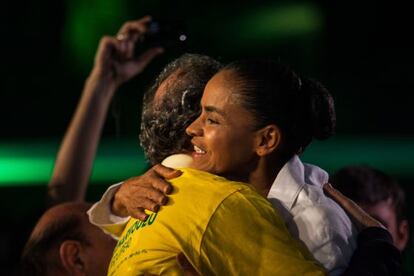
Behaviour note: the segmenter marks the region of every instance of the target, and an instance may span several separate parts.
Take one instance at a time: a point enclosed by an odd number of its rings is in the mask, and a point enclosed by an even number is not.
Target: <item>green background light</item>
[[[319,165],[331,173],[347,165],[368,165],[384,171],[393,175],[406,178],[414,178],[414,165],[412,161],[414,154],[414,139],[401,137],[382,138],[366,136],[361,137],[349,136],[339,136],[325,141],[316,141],[311,144],[303,156],[303,161]],[[55,158],[59,143],[55,141],[41,141],[29,143],[22,141],[11,143],[4,143],[0,145],[0,186],[46,185],[51,175]],[[143,153],[136,140],[104,140],[101,144],[95,161],[91,179],[91,183],[102,183],[106,184],[119,181],[142,173],[148,166]]]
[[[77,68],[75,69],[81,69],[86,73],[92,65],[93,58],[100,38],[104,35],[114,35],[118,29],[128,16],[128,7],[124,0],[89,0],[87,1],[77,0],[66,1],[66,18],[62,36],[63,44],[66,50],[69,54],[69,58],[65,58],[68,62],[72,61]]]
[[[264,8],[253,11],[241,16],[235,23],[230,25],[235,28],[232,30],[237,30],[237,37],[242,40],[254,40],[264,42],[282,42],[284,39],[304,35],[314,34],[320,32],[323,26],[322,15],[317,7],[311,4],[304,4],[293,4],[281,6],[280,5],[268,6]]]
[[[30,143],[24,142],[5,143],[0,145],[0,186],[11,186],[46,185],[50,179],[58,148],[59,143],[55,141],[39,141]],[[139,147],[136,140],[106,140],[100,145],[94,165],[91,180],[92,183],[107,183],[117,182],[129,177],[142,173],[148,166],[143,153]]]

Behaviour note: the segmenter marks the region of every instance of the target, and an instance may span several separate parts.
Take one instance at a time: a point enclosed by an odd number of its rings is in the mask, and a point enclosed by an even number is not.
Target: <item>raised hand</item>
[[[105,82],[104,84],[115,90],[121,85],[143,71],[148,64],[152,61],[154,57],[163,52],[163,49],[159,47],[148,49],[138,56],[134,56],[134,51],[136,44],[140,42],[147,32],[147,26],[151,19],[151,17],[147,16],[138,20],[130,21],[126,22],[120,29],[116,37],[108,36],[104,36],[101,40],[96,54],[94,67],[92,71],[91,76]]]

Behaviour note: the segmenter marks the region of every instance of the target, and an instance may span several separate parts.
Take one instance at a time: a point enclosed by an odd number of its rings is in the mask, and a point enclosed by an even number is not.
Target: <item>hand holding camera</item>
[[[148,24],[152,18],[148,16],[141,19],[127,22],[123,25],[116,36],[117,37],[105,36],[101,39],[95,58],[95,63],[92,75],[104,81],[108,85],[116,89],[122,84],[143,71],[145,67],[149,64],[154,57],[163,52],[163,49],[159,47],[151,47],[142,52],[137,56],[134,55],[135,49],[137,42],[141,41],[147,32]]]

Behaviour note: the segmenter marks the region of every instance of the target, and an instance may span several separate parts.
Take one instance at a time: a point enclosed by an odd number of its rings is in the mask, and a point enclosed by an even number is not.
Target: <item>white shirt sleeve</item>
[[[341,275],[346,268],[356,246],[354,238],[356,230],[352,226],[352,224],[349,219],[345,214],[337,213],[331,209],[327,209],[322,206],[315,205],[307,208],[294,218],[298,228],[302,229],[299,233],[300,238],[306,245],[316,260],[320,262],[327,270],[330,275]]]
[[[109,234],[104,228],[110,225],[119,225],[126,224],[131,217],[121,217],[114,215],[111,211],[111,201],[114,195],[119,188],[123,182],[120,182],[109,187],[105,192],[100,201],[96,202],[87,212],[89,219],[90,223],[97,226],[102,229],[103,229],[105,233]],[[117,236],[110,235],[115,238]]]

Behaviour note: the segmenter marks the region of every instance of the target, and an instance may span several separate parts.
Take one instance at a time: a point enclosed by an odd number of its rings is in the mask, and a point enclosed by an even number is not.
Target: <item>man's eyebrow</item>
[[[214,106],[204,106],[203,109],[207,112],[214,112],[219,114],[223,116],[225,116],[225,112],[224,111],[219,109]]]

